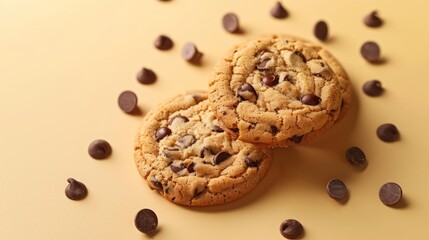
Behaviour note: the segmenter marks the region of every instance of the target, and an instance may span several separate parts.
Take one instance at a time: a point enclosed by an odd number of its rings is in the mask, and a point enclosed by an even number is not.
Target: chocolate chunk
[[[238,89],[237,94],[240,98],[240,99],[244,101],[245,100],[255,103],[257,100],[257,94],[255,90],[252,85],[248,83],[244,83],[241,87],[242,88]]]
[[[188,122],[189,120],[187,117],[179,115],[177,115],[173,117],[168,121],[168,125],[171,125],[176,119],[184,122]]]
[[[231,154],[227,153],[229,152],[222,151],[218,153],[213,157],[213,164],[217,165],[231,157]]]
[[[377,14],[377,11],[373,11],[367,15],[363,20],[364,24],[369,27],[373,27],[374,28],[379,27],[381,26],[383,22],[382,19],[381,20]]]
[[[199,52],[195,44],[191,43],[186,43],[183,47],[181,52],[182,58],[189,62],[193,64],[200,64],[203,54]]]
[[[208,154],[212,154],[211,150],[210,149],[206,147],[202,147],[199,153],[199,157],[202,158],[203,158]]]
[[[399,132],[395,125],[394,125],[390,123],[387,123],[380,125],[377,129],[376,133],[379,138],[380,139],[385,142],[394,142],[399,140],[400,136]]]
[[[301,97],[301,102],[304,104],[313,106],[317,105],[321,102],[321,98],[313,94],[307,94]]]
[[[151,234],[155,233],[156,230],[158,225],[158,219],[156,213],[149,209],[141,209],[137,214],[135,218],[135,225],[138,230],[143,233],[147,234]]]
[[[81,200],[85,198],[87,196],[88,192],[87,188],[86,187],[83,183],[76,180],[72,178],[68,178],[67,181],[70,183],[66,186],[65,190],[65,194],[67,197],[68,198],[72,200]]]
[[[121,93],[118,98],[118,104],[121,110],[126,113],[130,113],[134,111],[137,107],[137,104],[138,100],[136,94],[133,92],[128,90]]]
[[[220,133],[224,132],[224,131],[220,126],[216,125],[214,125],[212,129],[212,131]]]
[[[163,190],[163,186],[161,182],[160,182],[153,176],[151,180],[152,186],[155,189],[160,191]]]
[[[196,142],[196,138],[193,135],[187,134],[185,135],[184,135],[178,140],[177,145],[178,145],[183,148],[186,148],[192,145]]]
[[[283,6],[281,3],[282,2],[277,2],[273,8],[272,8],[270,12],[272,17],[276,18],[281,19],[288,17],[289,13],[288,12]]]
[[[145,84],[150,84],[154,83],[157,79],[157,77],[155,73],[150,69],[146,68],[142,68],[138,73],[137,75],[137,79],[140,83]]]
[[[402,196],[402,191],[401,187],[396,183],[390,182],[383,185],[382,186],[379,191],[379,197],[380,199],[385,205],[392,206],[396,204],[401,200]]]
[[[191,173],[195,172],[194,166],[195,168],[195,163],[193,162],[191,163],[187,166],[187,170],[190,174]]]
[[[303,61],[305,64],[307,60],[303,53],[299,51],[294,51],[294,54],[299,56]]]
[[[359,148],[354,146],[347,149],[346,153],[346,157],[350,164],[351,164],[356,167],[363,167],[367,165],[367,161],[365,153]]]
[[[112,149],[110,145],[106,140],[98,139],[93,141],[92,141],[88,147],[88,154],[93,158],[98,160],[107,158],[108,157],[109,157],[112,152]]]
[[[304,135],[299,136],[295,135],[293,137],[289,138],[291,141],[297,144],[299,144],[302,140]]]
[[[259,70],[264,70],[268,68],[266,66],[270,59],[265,59],[263,60],[255,67]]]
[[[169,37],[164,35],[159,35],[154,42],[154,45],[157,49],[162,50],[168,50],[172,48],[174,44],[173,43],[173,42]]]
[[[179,166],[176,166],[172,164],[170,164],[170,167],[173,172],[176,173],[180,172],[183,168],[184,169],[183,165],[180,164]]]
[[[377,80],[370,80],[372,81],[368,81],[363,85],[363,89],[364,93],[370,96],[378,96],[382,94],[383,93],[383,89],[381,85],[381,82]]]
[[[360,51],[363,58],[372,63],[374,63],[379,62],[380,58],[380,48],[377,43],[372,41],[367,41],[369,42],[365,42],[361,47]]]
[[[278,76],[277,76],[273,74],[269,74],[265,75],[262,79],[262,82],[266,85],[271,87],[277,85],[279,81],[279,80]]]
[[[287,219],[289,220],[285,220],[280,226],[280,231],[282,235],[286,238],[291,239],[296,239],[302,236],[304,231],[304,229],[301,223],[298,221],[294,219]]]
[[[260,162],[259,160],[253,160],[249,158],[247,158],[246,157],[245,162],[248,167],[255,168],[257,168],[259,166]]]
[[[180,159],[182,156],[182,154],[179,148],[177,147],[167,147],[162,150],[164,151],[162,151],[165,156],[170,159]]]
[[[172,133],[170,129],[166,127],[161,127],[156,130],[155,137],[157,141],[160,141],[161,140]]]
[[[275,126],[271,125],[270,128],[272,135],[276,135],[278,132],[278,128]]]
[[[235,33],[239,32],[239,20],[236,14],[232,13],[228,13],[223,16],[222,23],[225,30],[231,33]]]
[[[328,26],[326,22],[324,21],[318,21],[315,25],[313,31],[314,36],[318,39],[322,41],[326,41],[328,38]]]
[[[338,179],[333,179],[329,181],[327,185],[327,192],[330,197],[336,200],[342,200],[346,198],[348,194],[348,191],[346,186],[343,181],[342,181]]]

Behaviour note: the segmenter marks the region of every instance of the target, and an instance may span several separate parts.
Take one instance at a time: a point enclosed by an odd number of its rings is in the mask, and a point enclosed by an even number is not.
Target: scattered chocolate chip
[[[265,85],[270,86],[274,86],[278,84],[279,80],[278,76],[277,76],[273,74],[269,74],[265,75],[262,79],[262,81]]]
[[[302,140],[304,135],[299,136],[295,135],[293,137],[289,138],[291,141],[297,144],[299,144]]]
[[[383,22],[379,17],[377,13],[377,11],[373,11],[367,15],[363,20],[363,21],[366,26],[376,28],[374,27],[379,27],[381,26]]]
[[[232,13],[228,13],[223,16],[222,23],[225,30],[231,33],[235,33],[239,32],[240,29],[239,24],[239,20],[236,14]]]
[[[93,141],[92,141],[88,147],[88,154],[93,158],[98,160],[107,158],[108,157],[109,157],[112,152],[112,149],[110,145],[106,140],[98,139]]]
[[[346,157],[350,164],[351,164],[356,167],[361,167],[366,166],[367,162],[366,156],[365,153],[359,148],[354,146],[347,149],[346,153]]]
[[[278,128],[275,126],[271,125],[270,128],[272,134],[275,135],[278,133]]]
[[[257,94],[254,88],[251,84],[247,83],[244,83],[237,92],[237,94],[240,98],[240,99],[244,101],[245,100],[255,103],[257,100]]]
[[[128,90],[121,93],[118,98],[118,104],[121,110],[126,113],[130,113],[134,111],[137,107],[137,104],[138,100],[136,94],[133,92]]]
[[[171,125],[176,119],[179,120],[179,119],[184,122],[188,122],[189,120],[187,117],[179,115],[177,115],[173,117],[168,121],[168,125]]]
[[[346,198],[348,194],[348,191],[346,186],[343,181],[342,181],[338,179],[333,179],[329,181],[327,185],[327,192],[330,197],[336,200],[342,200]]]
[[[220,164],[222,162],[231,157],[231,154],[227,153],[229,152],[222,151],[218,153],[213,157],[213,163],[216,165]]]
[[[165,147],[162,152],[167,158],[172,159],[180,159],[182,155],[182,154],[179,148],[177,147]]]
[[[155,47],[160,50],[168,50],[172,48],[173,46],[173,42],[169,37],[164,35],[160,35],[155,39],[154,44]]]
[[[288,12],[283,6],[280,2],[277,2],[273,8],[272,8],[270,12],[273,17],[275,18],[282,19],[288,17],[289,13]]]
[[[250,158],[246,158],[245,161],[246,165],[249,167],[253,168],[257,168],[259,166],[260,162],[259,160],[251,160]]]
[[[203,54],[199,52],[195,44],[191,43],[186,43],[183,47],[181,52],[182,58],[189,62],[193,64],[200,64]]]
[[[172,164],[170,164],[170,167],[173,172],[176,173],[180,172],[183,168],[184,170],[184,168],[181,164],[178,166],[176,166]]]
[[[216,125],[214,125],[212,131],[220,133],[224,132],[224,131],[220,126]]]
[[[155,137],[157,141],[160,141],[161,140],[172,133],[170,129],[166,127],[161,127],[156,130]]]
[[[195,168],[195,163],[193,162],[191,163],[187,166],[187,170],[190,174],[191,173],[195,172],[194,166]]]
[[[184,135],[178,140],[177,145],[178,145],[183,148],[186,148],[192,145],[196,142],[196,138],[193,135],[187,134],[185,135]]]
[[[307,60],[303,53],[300,51],[294,51],[294,54],[299,56],[303,61],[305,64]]]
[[[380,58],[380,49],[379,45],[376,42],[370,41],[366,42],[361,46],[361,47],[360,51],[363,58],[372,63],[374,63],[379,62]]]
[[[160,182],[154,177],[152,177],[151,182],[154,189],[155,187],[155,189],[160,191],[163,190],[163,186],[161,182]]]
[[[257,69],[260,70],[266,70],[267,68],[266,66],[270,59],[265,59],[263,60],[257,65],[256,66]]]
[[[146,68],[142,68],[138,73],[137,75],[137,79],[140,83],[145,84],[150,84],[154,83],[157,79],[157,77],[155,73],[150,69]]]
[[[382,94],[383,93],[383,89],[380,81],[376,80],[370,80],[372,81],[368,81],[363,85],[363,89],[364,93],[370,96],[378,96]]]
[[[313,94],[307,94],[301,97],[301,102],[304,104],[313,106],[317,105],[321,102],[321,98]]]
[[[399,132],[397,128],[394,124],[389,123],[385,123],[385,124],[380,125],[377,129],[376,133],[379,138],[380,139],[385,142],[394,142],[399,140],[400,136]]]
[[[326,22],[324,21],[318,21],[315,25],[313,31],[314,36],[318,39],[322,41],[326,41],[328,38],[328,26]]]
[[[68,198],[72,200],[81,200],[85,198],[87,196],[88,192],[87,188],[86,187],[83,183],[76,180],[72,178],[68,178],[67,181],[70,183],[66,186],[65,190],[65,194],[67,197]]]
[[[291,239],[296,239],[302,236],[304,231],[304,229],[301,223],[298,221],[294,219],[288,219],[281,223],[280,227],[280,231],[282,235],[286,238]]]
[[[379,197],[380,199],[385,205],[392,206],[396,204],[401,200],[402,196],[402,190],[400,186],[396,183],[390,182],[383,185],[382,185],[379,191]]]
[[[156,230],[158,225],[158,219],[156,213],[149,209],[141,209],[137,214],[135,218],[135,225],[138,230],[143,233],[147,234],[151,234],[155,233]]]

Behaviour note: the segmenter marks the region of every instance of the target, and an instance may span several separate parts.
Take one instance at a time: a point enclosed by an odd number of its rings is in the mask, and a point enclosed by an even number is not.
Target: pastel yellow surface
[[[288,218],[298,219],[305,227],[305,239],[427,239],[429,214],[429,161],[427,152],[429,87],[428,50],[428,2],[421,0],[397,1],[333,0],[329,1],[291,0],[284,2],[291,15],[285,20],[272,19],[269,12],[275,1],[242,0],[228,1],[174,0],[167,2],[152,0],[104,1],[0,0],[0,239],[82,240],[83,239],[149,239],[134,227],[134,216],[141,208],[152,208],[159,216],[159,231],[152,239],[283,239],[279,232],[279,223]],[[313,23],[323,18],[329,23],[331,40],[323,45],[341,61],[352,79],[357,95],[357,101],[347,116],[328,133],[308,145],[275,150],[274,164],[268,176],[256,190],[241,200],[223,206],[207,208],[185,208],[170,203],[149,189],[136,171],[133,160],[133,139],[142,117],[126,115],[117,107],[117,97],[124,89],[138,93],[140,109],[145,113],[152,107],[176,94],[192,89],[206,89],[210,70],[218,59],[233,45],[261,35],[275,33],[292,34],[317,42],[312,33]],[[378,200],[378,188],[387,181],[398,182],[403,188],[406,207],[388,208]],[[325,186],[329,178],[341,178],[350,189],[350,200],[345,204],[340,204],[327,196]],[[360,45],[369,39],[379,42],[386,63],[379,65],[367,64],[359,54]],[[113,148],[113,155],[106,161],[92,160],[87,153],[87,145],[96,138],[108,139]],[[64,191],[67,177],[73,177],[85,183],[90,191],[88,197],[79,203],[65,198]],[[370,165],[363,171],[355,170],[345,159],[345,150],[352,145],[361,147],[366,153]],[[194,67],[180,58],[181,45],[193,41],[204,54],[203,67]],[[401,132],[401,141],[389,144],[382,142],[375,135],[376,126],[386,122],[395,123]],[[221,18],[227,11],[238,14],[244,34],[234,35],[226,32],[221,25]],[[371,98],[362,93],[360,86],[369,79],[379,79],[387,91],[381,97]],[[140,85],[134,76],[143,65],[158,73],[158,82],[149,86]],[[372,29],[363,25],[362,17],[377,8],[385,23],[380,29]],[[172,50],[163,52],[153,48],[153,41],[160,34],[168,34],[176,44]]]

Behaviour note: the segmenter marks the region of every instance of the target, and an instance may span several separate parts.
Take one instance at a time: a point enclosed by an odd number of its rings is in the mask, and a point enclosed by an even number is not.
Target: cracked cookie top
[[[215,115],[211,109],[207,98],[207,94],[203,92],[198,92],[177,96],[167,103],[151,110],[147,115],[137,135],[135,143],[135,163],[140,173],[147,181],[151,189],[155,190],[169,200],[182,205],[199,206],[219,204],[232,201],[240,197],[254,188],[267,172],[271,163],[271,150],[262,148],[252,144],[234,140],[225,132],[220,127]]]
[[[310,140],[332,126],[339,114],[342,101],[341,87],[337,76],[326,61],[319,54],[319,49],[314,48],[300,40],[290,37],[271,36],[249,42],[236,48],[215,66],[210,79],[209,90],[209,98],[211,106],[216,113],[221,127],[235,138],[243,141],[272,146],[285,146]]]

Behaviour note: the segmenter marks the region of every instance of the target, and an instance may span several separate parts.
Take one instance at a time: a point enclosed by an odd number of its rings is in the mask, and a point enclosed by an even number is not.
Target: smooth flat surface
[[[300,220],[305,228],[305,239],[426,239],[428,234],[429,207],[427,142],[429,115],[427,111],[429,79],[427,61],[429,36],[427,29],[429,3],[421,0],[399,1],[341,1],[290,0],[284,2],[291,15],[282,21],[268,15],[274,1],[241,0],[229,1],[174,0],[166,2],[152,0],[96,1],[0,0],[0,239],[105,239],[149,239],[134,228],[134,216],[141,208],[152,208],[159,216],[159,231],[152,239],[283,239],[279,232],[279,224],[288,217]],[[117,106],[117,96],[124,90],[136,91],[143,114],[152,107],[176,94],[191,89],[206,89],[210,70],[216,61],[233,45],[261,35],[273,33],[293,34],[317,42],[312,35],[313,23],[324,18],[330,26],[331,40],[324,44],[343,64],[354,82],[357,98],[354,106],[345,118],[328,133],[308,145],[275,150],[274,165],[266,178],[256,190],[242,199],[227,205],[208,208],[185,208],[170,203],[151,191],[135,169],[133,158],[133,139],[142,117],[123,114]],[[404,192],[404,205],[397,208],[386,207],[378,199],[378,188],[387,181],[399,182]],[[367,39],[380,43],[385,63],[371,66],[360,57],[359,48]],[[328,179],[341,178],[349,188],[350,198],[346,204],[340,204],[327,196],[325,188]],[[107,139],[113,147],[113,155],[106,161],[92,160],[87,153],[88,143],[97,138]],[[64,191],[69,176],[85,183],[89,190],[88,198],[78,203],[65,198]],[[366,151],[369,164],[363,171],[356,170],[345,161],[345,149],[355,145]],[[192,40],[204,54],[203,66],[198,67],[187,64],[180,57],[181,46]],[[401,141],[389,144],[382,142],[375,135],[376,126],[386,122],[395,123],[401,132]],[[231,11],[237,13],[245,34],[233,35],[225,32],[220,23],[223,14]],[[380,79],[386,90],[382,97],[370,98],[362,93],[360,86],[369,79]],[[144,87],[136,81],[135,74],[143,65],[158,73],[158,82]],[[378,9],[385,23],[380,29],[369,29],[362,24],[362,18],[373,9]],[[176,44],[172,50],[163,53],[152,46],[157,34],[168,34]]]

